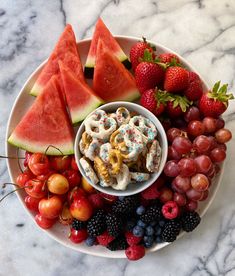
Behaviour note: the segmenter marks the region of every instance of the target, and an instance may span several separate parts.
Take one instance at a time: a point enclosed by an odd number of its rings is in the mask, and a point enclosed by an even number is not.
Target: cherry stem
[[[16,191],[24,189],[25,188],[18,188],[8,193],[0,199],[0,203],[7,197],[11,194],[15,193]]]
[[[21,172],[22,174],[23,172],[23,170],[20,164],[19,159],[20,161],[19,152],[19,148],[17,148],[17,155],[18,159],[17,157],[18,161],[17,159],[18,166]]]
[[[62,151],[58,148],[52,145],[49,145],[45,151],[45,156],[47,153],[47,152],[49,149],[51,147],[57,150],[62,154],[60,155],[64,155]]]
[[[12,157],[4,156],[0,155],[0,158],[9,159],[25,159],[25,157]]]
[[[14,183],[3,183],[2,187],[3,189],[6,188],[7,185],[12,185],[18,187],[19,187],[19,185]]]

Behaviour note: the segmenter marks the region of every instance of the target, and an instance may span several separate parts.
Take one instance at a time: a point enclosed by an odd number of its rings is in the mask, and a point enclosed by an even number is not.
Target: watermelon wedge
[[[63,94],[60,89],[59,81],[57,76],[53,76],[28,111],[23,117],[10,136],[8,142],[13,145],[31,152],[39,152],[44,153],[49,145],[56,147],[65,155],[72,154],[74,153],[73,145],[74,137],[74,132],[66,108],[63,97]],[[57,149],[50,147],[46,153],[50,155],[62,155]]]
[[[75,124],[81,121],[92,111],[104,102],[92,91],[92,90],[86,83],[77,78],[73,71],[68,67],[61,61],[59,61],[59,65],[61,76],[62,81],[67,104],[73,124]]]
[[[137,89],[134,77],[132,75],[117,58],[106,46],[103,41],[99,38],[96,56],[96,64],[94,72],[93,84],[93,88],[95,92],[99,97],[108,102],[121,100],[124,101],[132,101],[136,99],[140,96],[138,89]]]
[[[86,77],[88,78],[92,78],[93,76],[95,63],[97,47],[99,38],[103,38],[102,39],[112,53],[113,54],[129,69],[131,68],[131,64],[126,55],[123,51],[120,46],[104,23],[101,18],[99,18],[96,24],[94,33],[92,39],[88,55],[85,65],[84,72]]]
[[[43,68],[35,83],[30,92],[31,95],[36,96],[40,94],[44,87],[53,75],[58,74],[59,72],[58,60],[63,60],[64,63],[73,70],[77,77],[84,81],[84,77],[83,72],[81,61],[77,50],[77,46],[74,33],[72,27],[68,24],[65,28],[58,41],[54,49],[47,62]]]

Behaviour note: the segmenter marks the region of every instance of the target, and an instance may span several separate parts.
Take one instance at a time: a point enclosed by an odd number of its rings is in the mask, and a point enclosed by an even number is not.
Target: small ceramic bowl
[[[78,130],[75,140],[75,149],[74,149],[76,161],[78,165],[80,171],[85,179],[96,189],[104,193],[105,193],[117,196],[127,196],[135,194],[140,192],[144,190],[150,186],[154,182],[155,182],[160,175],[163,169],[166,162],[167,156],[168,147],[166,134],[164,129],[162,125],[158,119],[149,111],[145,108],[137,104],[128,102],[112,102],[101,106],[91,113],[91,114],[97,110],[103,110],[109,113],[115,112],[121,106],[126,108],[130,111],[133,111],[140,115],[144,116],[151,120],[156,127],[158,132],[157,137],[158,140],[162,149],[162,154],[159,168],[158,172],[152,173],[150,174],[150,178],[146,181],[141,182],[137,183],[132,183],[127,186],[126,190],[116,190],[111,187],[103,187],[98,184],[93,184],[90,180],[86,175],[79,161],[82,155],[79,149],[79,143],[81,139],[82,134],[85,130],[84,121],[81,125]]]

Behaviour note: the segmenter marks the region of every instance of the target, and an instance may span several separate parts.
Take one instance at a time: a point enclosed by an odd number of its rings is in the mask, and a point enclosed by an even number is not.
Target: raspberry
[[[174,201],[169,201],[165,203],[162,207],[162,212],[163,216],[167,219],[172,219],[176,218],[179,214],[179,208],[176,202]]]
[[[137,260],[143,257],[144,257],[145,253],[145,249],[143,245],[135,245],[128,247],[125,251],[125,253],[128,259],[131,260]]]
[[[149,110],[149,111],[154,112],[156,108],[156,102],[155,93],[156,95],[155,89],[150,89],[143,92],[143,94],[141,96],[140,102],[142,106]]]
[[[130,246],[135,245],[139,243],[141,241],[142,237],[137,237],[130,232],[126,232],[125,235],[127,242]]]
[[[157,185],[158,185],[156,181],[155,183],[153,183],[150,187],[145,190],[141,192],[141,195],[144,199],[149,200],[159,198],[160,194],[158,190],[157,189]]]
[[[88,197],[88,199],[92,205],[94,209],[102,209],[104,206],[104,201],[103,197],[99,194],[98,193],[96,194],[90,194]]]
[[[106,230],[104,233],[98,236],[97,235],[97,240],[99,244],[106,247],[107,245],[108,247],[108,244],[114,240],[114,237],[110,236]]]

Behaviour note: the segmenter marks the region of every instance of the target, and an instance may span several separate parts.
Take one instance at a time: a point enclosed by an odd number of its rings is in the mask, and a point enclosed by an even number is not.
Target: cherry
[[[44,217],[40,214],[38,214],[35,216],[35,220],[38,225],[42,228],[44,229],[48,229],[52,227],[55,224],[56,220],[54,219],[49,219]]]
[[[66,170],[70,167],[71,163],[71,157],[69,156],[53,156],[51,157],[50,158],[50,164],[51,168],[57,171],[62,171]]]
[[[38,205],[40,201],[40,199],[31,197],[32,196],[26,196],[24,199],[25,204],[28,209],[33,211],[38,212]]]
[[[25,185],[25,190],[28,195],[35,198],[40,198],[38,199],[45,197],[47,192],[45,182],[37,179],[32,179],[28,181],[27,181]]]
[[[82,197],[74,199],[70,206],[70,211],[73,217],[79,220],[83,221],[87,221],[91,216],[93,212],[93,209],[91,204],[88,199],[84,197]]]
[[[44,198],[40,200],[38,208],[41,215],[46,218],[51,219],[57,218],[60,214],[63,208],[62,201],[58,196],[55,195],[49,198]]]
[[[86,195],[83,189],[76,187],[74,187],[70,192],[69,190],[68,197],[68,201],[70,205],[73,201],[82,197],[85,197]]]
[[[46,174],[49,170],[49,162],[48,158],[45,154],[39,153],[33,153],[30,157],[28,162],[28,166],[30,170],[31,170],[33,174],[37,176],[39,175]]]
[[[82,184],[82,188],[88,193],[92,193],[95,192],[95,188],[94,190],[93,186],[90,185],[84,177],[82,177],[81,184]]]
[[[23,188],[25,186],[26,182],[33,178],[35,176],[30,172],[32,171],[26,170],[24,172],[19,174],[16,179],[16,183],[21,187]]]
[[[32,153],[26,151],[25,154],[24,167],[27,167],[28,165],[29,158],[31,157]]]
[[[48,190],[52,193],[59,195],[65,194],[69,189],[69,184],[67,178],[60,174],[55,173],[57,174],[53,174],[48,178],[47,182]]]
[[[71,167],[73,170],[78,171],[79,170],[74,156],[72,156],[71,161]]]
[[[74,188],[74,187],[79,185],[81,181],[81,173],[80,175],[79,171],[74,170],[70,169],[71,170],[67,170],[63,172],[63,174],[67,179],[69,183],[69,187],[70,189]]]
[[[74,243],[80,243],[86,239],[87,239],[88,235],[88,234],[86,229],[76,230],[72,228],[69,236],[70,240]]]
[[[66,203],[68,202],[64,203],[62,210],[59,216],[59,222],[64,225],[70,225],[72,223],[73,219],[73,218],[70,212],[68,203]]]
[[[51,175],[55,173],[55,171],[51,170],[50,170],[45,174],[44,174],[36,176],[37,179],[44,181],[48,180],[48,179]]]

